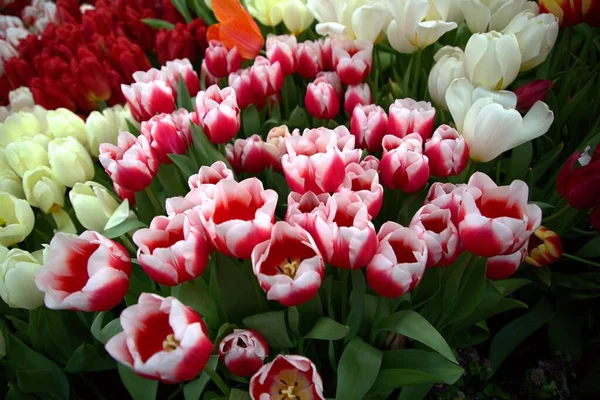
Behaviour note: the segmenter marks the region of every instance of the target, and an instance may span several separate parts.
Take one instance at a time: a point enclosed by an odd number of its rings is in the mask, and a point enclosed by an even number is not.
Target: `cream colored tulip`
[[[454,79],[465,77],[466,73],[464,66],[464,54],[463,50],[457,47],[447,46],[443,46],[434,56],[435,63],[429,74],[428,83],[428,87],[430,95],[433,100],[437,105],[446,109],[448,108],[445,99],[445,94],[447,89]]]
[[[100,144],[105,143],[117,144],[118,131],[115,113],[110,108],[106,108],[103,112],[93,111],[87,118],[85,124],[85,129],[89,146],[90,152],[92,156],[98,157]]]
[[[22,241],[30,234],[33,229],[35,221],[34,213],[26,200],[19,199],[11,194],[4,192],[0,192],[0,245],[8,247]]]
[[[299,34],[309,28],[314,20],[313,16],[306,6],[306,0],[286,0],[282,6],[282,15],[283,21],[287,29],[294,35]]]
[[[27,200],[31,206],[40,208],[43,212],[47,213],[55,211],[63,207],[64,203],[66,187],[54,179],[51,169],[45,166],[41,166],[32,170],[28,170],[23,177],[23,188]]]
[[[106,188],[98,183],[91,181],[83,183],[77,183],[69,193],[69,197],[77,218],[83,227],[87,229],[102,233],[105,229],[107,223],[119,206],[119,202],[114,198]],[[127,213],[123,219],[127,218]]]
[[[20,177],[11,169],[6,160],[5,154],[5,150],[2,148],[0,148],[0,191],[9,193],[18,198],[23,199],[25,198],[25,196],[22,185],[22,181]]]
[[[266,26],[277,26],[282,20],[282,6],[285,0],[246,0],[246,7],[251,15],[255,18],[260,21],[260,23]]]
[[[42,133],[41,127],[38,119],[33,113],[22,111],[10,114],[0,126],[0,146],[5,147],[10,143],[21,137],[33,136]]]
[[[471,32],[476,33],[491,31],[500,31],[504,29],[517,14],[524,10],[531,10],[537,15],[539,12],[539,8],[536,2],[523,0],[457,0],[458,4],[462,11],[466,22]]]
[[[18,249],[13,249],[7,252],[0,264],[0,296],[4,302],[12,308],[20,308],[30,310],[40,307],[44,302],[44,293],[37,288],[34,280],[35,274],[42,266],[39,260],[32,254],[26,251]],[[1,254],[5,248],[1,248],[0,251]]]
[[[32,93],[28,87],[24,86],[9,92],[9,101],[11,108],[11,112],[17,112],[23,110],[29,110],[33,108],[35,104]]]
[[[70,137],[58,138],[53,140],[49,143],[48,150],[49,160],[53,175],[57,181],[68,187],[73,187],[76,183],[83,182],[93,179],[94,175],[94,166],[91,158],[89,154],[82,144],[74,138]]]
[[[48,111],[46,115],[48,126],[46,134],[52,139],[68,137],[73,137],[79,141],[84,147],[87,147],[88,143],[86,132],[85,123],[78,115],[67,109],[63,108],[59,108],[59,109]]]
[[[49,162],[48,153],[42,145],[30,137],[21,137],[10,143],[5,149],[5,156],[8,164],[16,174],[22,177],[27,170],[35,169],[39,166],[47,166]]]
[[[55,234],[59,232],[69,234],[73,234],[73,235],[77,234],[77,230],[72,220],[67,212],[63,209],[59,209],[59,210],[51,213],[53,219],[57,227],[54,231]]]
[[[456,0],[429,0],[430,7],[427,15],[425,20],[443,20],[443,21],[460,23],[464,21],[464,17],[461,9]]]

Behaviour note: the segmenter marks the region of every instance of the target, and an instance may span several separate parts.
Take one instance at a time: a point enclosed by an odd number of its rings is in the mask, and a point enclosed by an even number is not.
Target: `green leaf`
[[[109,322],[100,332],[100,341],[105,345],[108,341],[110,339],[117,334],[123,330],[120,324],[120,319],[118,318]]]
[[[564,147],[563,142],[554,149],[547,153],[537,162],[533,168],[532,180],[532,184],[536,184],[548,171],[552,167],[556,165],[555,160],[561,153]]]
[[[115,361],[104,353],[101,355],[95,347],[84,342],[74,353],[70,359],[64,370],[68,373],[90,372],[107,370],[116,368]]]
[[[175,26],[172,24],[166,21],[160,19],[148,18],[144,18],[143,17],[142,22],[156,29],[162,29],[173,30]]]
[[[260,134],[261,128],[261,122],[259,113],[255,105],[252,104],[242,111],[242,121],[243,131],[246,137],[249,137],[254,134]]]
[[[512,321],[503,327],[494,337],[491,342],[490,353],[490,359],[492,366],[492,373],[496,372],[504,360],[516,349],[519,344],[545,324],[549,322],[554,313],[554,309],[546,298],[542,298],[528,313]]]
[[[556,113],[558,114],[554,123],[556,127],[560,128],[568,121],[570,117],[577,109],[586,108],[585,104],[589,99],[588,91],[595,83],[595,79],[590,79],[588,83],[580,90],[578,90],[574,96],[570,99],[561,107],[560,112]]]
[[[185,283],[172,288],[172,295],[178,299],[183,303],[191,307],[206,319],[207,325],[212,329],[218,329],[220,322],[217,306],[214,299],[210,295],[208,286],[202,278],[198,278],[192,282]]]
[[[192,6],[196,15],[205,21],[208,26],[212,25],[216,23],[215,19],[210,9],[206,5],[204,0],[190,0]]]
[[[203,372],[198,379],[185,384],[183,391],[185,400],[199,400],[206,386],[210,380],[209,375]],[[212,355],[207,364],[211,369],[215,370],[217,366],[219,357],[218,355]]]
[[[330,340],[338,340],[344,338],[347,334],[349,329],[348,326],[343,325],[337,322],[330,318],[326,317],[320,317],[310,331],[303,337],[307,339]]]
[[[308,126],[308,120],[306,112],[302,107],[296,106],[291,113],[287,124],[291,130],[295,128],[299,128],[302,129]]]
[[[403,386],[440,383],[453,384],[463,375],[464,371],[461,367],[453,363],[436,353],[422,350],[412,349],[396,350],[384,352],[380,371],[374,384],[371,393],[378,393],[386,392]]]
[[[532,282],[531,280],[524,278],[513,278],[511,279],[507,279],[495,281],[491,282],[492,285],[497,288],[502,295],[507,296],[511,294],[522,287]]]
[[[600,236],[595,236],[587,242],[583,246],[576,254],[577,257],[586,258],[593,258],[600,257]]]
[[[447,324],[458,321],[470,315],[475,310],[481,299],[486,285],[486,267],[487,259],[482,258],[476,261],[470,263],[464,272],[460,282],[458,295],[454,301],[454,305],[451,312],[447,318]]]
[[[182,108],[190,112],[194,111],[194,105],[191,98],[190,94],[184,79],[180,73],[178,80],[177,89],[177,101],[176,101],[178,109]]]
[[[184,155],[176,154],[168,154],[168,156],[179,168],[183,172],[184,176],[188,177],[199,172],[196,163],[190,158]]]
[[[336,400],[362,400],[373,385],[378,375],[382,361],[382,352],[370,345],[366,343],[360,338],[355,338],[348,343],[341,356],[338,367],[337,377]]]
[[[456,359],[450,348],[444,339],[439,333],[427,320],[417,313],[411,310],[397,312],[385,320],[379,327],[379,331],[389,331],[397,333],[424,344],[436,351],[452,362],[457,363]]]
[[[441,286],[440,282],[442,269],[438,268],[431,268],[426,271],[422,280],[412,292],[410,292],[412,296],[412,308],[418,308],[426,303],[428,300],[437,295],[440,290]]]
[[[421,384],[419,385],[415,385],[405,386],[398,397],[398,400],[421,400],[425,398],[433,386],[432,384]]]
[[[75,313],[68,311],[51,310],[44,307],[29,311],[29,323],[28,330],[32,347],[38,352],[47,354],[49,357],[62,364],[66,364],[71,356],[82,342],[79,335],[82,334],[87,334],[87,329],[82,326]],[[67,341],[63,340],[66,336],[71,338]]]
[[[187,23],[188,23],[192,22],[192,18],[189,11],[185,0],[171,0],[171,2],[176,9],[181,13]]]
[[[365,279],[362,270],[359,269],[350,271],[352,283],[352,290],[350,296],[350,310],[347,318],[345,322],[349,329],[346,339],[347,342],[353,339],[358,333],[363,321],[365,305],[365,292],[366,288]]]
[[[526,173],[530,166],[533,155],[533,146],[531,141],[528,141],[512,150],[507,173],[504,180],[505,184],[509,184],[515,180],[520,179],[524,179]]]
[[[141,221],[137,219],[127,219],[122,222],[118,225],[111,228],[103,232],[103,235],[108,238],[111,239],[117,238],[129,232],[142,228],[146,228],[148,225]]]
[[[291,306],[293,307],[288,307],[287,311],[288,323],[290,331],[296,336],[299,336],[299,330],[300,316],[298,310],[295,306]]]
[[[155,400],[158,387],[158,381],[143,378],[134,373],[130,368],[118,362],[117,367],[121,380],[129,393],[134,400]]]
[[[237,389],[232,389],[229,396],[229,400],[251,400],[251,398],[248,392]]]
[[[285,321],[285,315],[283,311],[274,311],[251,316],[243,319],[243,324],[249,328],[257,331],[264,336],[270,346],[277,348],[288,348],[294,345],[289,336]]]
[[[138,127],[130,120],[126,118],[127,119],[125,119],[128,130],[128,132],[132,133],[136,137],[140,135],[140,132]]]
[[[189,188],[187,185],[187,176],[184,183],[182,179],[183,176],[177,166],[173,164],[161,164],[158,171],[157,177],[164,190],[167,197],[183,196],[189,192]],[[192,161],[196,161],[193,158],[193,154],[191,154]]]
[[[577,308],[573,307],[569,307],[569,303],[565,302],[557,304],[557,312],[548,325],[548,336],[550,349],[554,355],[559,352],[575,362],[581,360],[582,350],[582,329],[584,318],[578,312]]]
[[[201,127],[191,122],[190,127],[192,135],[194,147],[200,159],[199,158],[200,165],[211,165],[217,161],[223,161],[231,170],[231,167],[225,156],[216,149],[211,141],[209,140]]]

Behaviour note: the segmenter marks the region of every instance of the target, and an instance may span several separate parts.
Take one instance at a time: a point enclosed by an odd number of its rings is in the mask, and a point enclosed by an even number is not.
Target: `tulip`
[[[273,35],[268,35],[266,42],[266,56],[271,63],[279,62],[283,76],[288,76],[295,72],[298,66],[297,45],[298,47],[296,37],[292,35],[281,35],[277,36]]]
[[[322,64],[321,48],[318,42],[306,41],[298,44],[296,53],[297,57],[297,73],[302,77],[306,79],[314,79],[317,75],[323,69]],[[300,0],[291,0],[294,2],[300,2]]]
[[[471,192],[474,197],[481,196],[481,190],[476,187],[463,184],[456,185],[449,183],[434,182],[430,188],[423,205],[433,204],[439,208],[449,210],[451,214],[451,221],[457,228],[460,221],[460,211],[462,204],[462,197],[465,192]]]
[[[265,359],[269,354],[269,348],[267,342],[258,332],[251,330],[234,329],[233,333],[226,336],[222,339],[219,345],[219,354],[220,358],[231,373],[237,376],[244,377],[249,377],[255,374],[263,365]]]
[[[119,204],[104,186],[92,181],[82,183],[77,183],[69,193],[69,198],[75,212],[76,217],[84,228],[98,232],[102,232],[106,229],[105,227],[118,208]]]
[[[312,82],[315,84],[322,82],[328,83],[333,86],[339,98],[341,98],[343,91],[342,83],[339,77],[336,72],[328,72],[324,71],[318,73],[316,79]]]
[[[44,147],[32,138],[28,137],[22,137],[8,144],[4,152],[6,162],[19,177],[23,177],[26,171],[34,169],[40,166],[47,166],[49,163],[49,158],[48,153]]]
[[[407,193],[413,193],[423,188],[426,184],[430,175],[430,171],[428,163],[428,157],[422,154],[422,140],[420,135],[416,133],[412,133],[401,139],[391,135],[384,136],[383,141],[384,154],[379,165],[379,170],[382,184],[386,187],[393,189],[398,188]]]
[[[417,233],[418,237],[425,241],[428,251],[427,268],[435,266],[445,267],[452,264],[460,252],[460,247],[458,230],[451,220],[451,210],[439,208],[433,204],[428,204],[420,208],[410,222],[409,228]]]
[[[154,216],[149,228],[140,229],[133,234],[133,241],[138,247],[137,258],[144,271],[154,280],[163,285],[173,286],[195,279],[203,273],[207,263],[210,250],[203,231],[186,222],[183,213],[169,218],[162,216]]]
[[[308,358],[297,355],[277,355],[273,361],[265,365],[251,378],[249,390],[252,400],[271,398],[273,393],[280,395],[282,399],[303,399],[324,400],[323,391],[323,382],[315,366]]]
[[[305,97],[305,107],[310,114],[316,118],[325,119],[333,119],[338,114],[340,106],[340,102],[333,86],[324,82],[320,82],[318,83],[309,83]]]
[[[132,369],[136,374],[149,379],[159,380],[165,383],[173,383],[192,380],[203,370],[213,350],[213,345],[210,341],[206,326],[199,315],[190,307],[185,305],[173,297],[164,298],[155,294],[141,293],[137,303],[125,309],[120,316],[120,321],[123,331],[112,337],[106,344],[106,351],[116,360]]]
[[[33,113],[21,111],[20,112],[14,113],[8,116],[0,126],[0,146],[4,147],[6,146],[20,137],[34,136],[42,132],[40,122]]]
[[[471,32],[475,33],[479,32],[496,31],[501,31],[510,23],[517,14],[524,10],[531,10],[538,14],[538,6],[533,1],[519,0],[493,1],[485,0],[456,0],[464,15],[467,24]]]
[[[214,85],[205,90],[200,92],[196,98],[196,112],[199,124],[203,127],[204,131],[210,140],[215,143],[224,143],[232,139],[237,133],[240,127],[240,110],[238,106],[234,89],[230,87],[225,88],[221,90],[218,86]]]
[[[365,170],[373,170],[377,171],[379,170],[379,166],[380,160],[376,158],[376,157],[372,155],[368,155],[360,162],[360,166]]]
[[[48,146],[48,155],[53,177],[64,186],[73,187],[76,183],[91,180],[94,176],[94,168],[93,163],[89,154],[83,146],[73,137],[56,138],[50,142]]]
[[[513,275],[523,262],[526,256],[526,245],[512,254],[495,256],[488,258],[487,264],[486,277],[492,280],[499,280],[506,279]]]
[[[207,193],[205,201],[200,204],[198,210],[186,212],[190,217],[192,224],[198,225],[198,219],[206,230],[207,235],[213,246],[220,252],[226,255],[246,259],[250,258],[252,250],[257,244],[267,240],[270,236],[274,218],[274,213],[278,197],[276,192],[272,190],[264,190],[262,182],[254,177],[240,182],[224,179],[217,183],[211,193]]]
[[[159,114],[146,121],[142,122],[141,127],[141,133],[148,141],[156,156],[160,162],[168,164],[173,163],[169,157],[168,154],[185,154],[188,148],[188,138],[182,130],[180,130],[172,116],[168,114]]]
[[[33,230],[35,219],[33,212],[27,201],[20,199],[8,193],[0,192],[0,246],[7,247],[18,243],[24,240]]]
[[[431,137],[433,130],[433,125],[436,112],[429,102],[418,101],[408,98],[396,100],[389,108],[388,133],[395,136],[402,138],[412,133],[418,133],[424,141]]]
[[[379,176],[376,169],[365,169],[361,164],[353,163],[346,166],[346,174],[342,185],[338,188],[338,192],[351,191],[357,194],[361,200],[367,207],[370,218],[376,217],[381,209],[383,198],[383,187],[379,182]]]
[[[454,81],[450,86],[446,94],[446,99],[458,131],[464,138],[467,144],[471,159],[478,162],[486,162],[490,161],[504,152],[536,138],[546,133],[553,121],[554,117],[553,113],[546,104],[540,101],[536,102],[529,112],[523,117],[515,109],[517,102],[517,97],[514,93],[507,91],[490,91],[483,88],[475,88],[465,77]]]
[[[502,32],[506,34],[514,34],[517,39],[522,58],[521,61],[520,71],[526,71],[535,67],[545,61],[556,41],[558,34],[559,26],[557,17],[552,14],[538,14],[529,10],[525,10],[518,14],[507,26]]]
[[[413,289],[420,281],[424,273],[428,257],[428,252],[426,244],[415,232],[389,220],[381,226],[378,236],[379,244],[375,254],[367,266],[366,273],[367,281],[372,290],[382,297],[397,298]]]
[[[208,70],[206,66],[206,62],[205,58],[202,62],[201,67],[201,75],[200,80],[201,84],[201,88],[206,88],[216,84],[217,86],[219,83],[220,79],[212,75]],[[231,84],[228,86],[232,86]]]
[[[187,25],[183,23],[176,23],[172,30],[160,29],[158,33],[155,37],[154,48],[157,58],[160,64],[165,64],[168,60],[188,58],[193,60],[197,58],[198,52],[202,52],[207,44],[199,45],[190,28],[191,24]],[[198,19],[194,21],[202,21],[202,30],[206,29],[202,19]]]
[[[214,185],[223,179],[234,180],[233,172],[227,168],[226,164],[221,161],[217,161],[210,166],[201,166],[198,173],[193,175],[189,177],[188,182],[190,189],[200,188],[206,184],[210,184]]]
[[[99,160],[107,173],[115,183],[124,189],[135,192],[140,191],[150,185],[158,170],[158,161],[155,153],[145,136],[140,136],[137,138],[128,132],[120,132],[118,139],[118,147],[108,143],[101,144],[100,151]]]
[[[281,65],[277,62],[272,63],[264,57],[260,56],[255,59],[254,65],[250,68],[250,81],[251,89],[255,92],[255,96],[262,96],[267,97],[280,91],[283,86],[283,74]]]
[[[373,43],[358,40],[353,42],[349,41],[336,42],[332,47],[332,60],[336,71],[342,82],[347,85],[357,85],[363,81],[369,74],[372,66],[372,61]]]
[[[538,79],[525,84],[513,90],[513,91],[517,97],[517,103],[516,108],[520,113],[525,113],[531,109],[536,102],[544,100],[547,94],[554,86],[551,80]]]
[[[17,112],[23,110],[28,110],[33,108],[35,104],[31,90],[27,87],[23,86],[9,92],[9,101],[12,112]]]
[[[292,191],[303,193],[311,191],[317,194],[335,191],[343,181],[345,164],[341,152],[337,146],[337,137],[335,132],[327,129],[319,130],[315,129],[311,130],[306,129],[301,136],[290,136],[286,141],[287,153],[281,159],[283,172]]]
[[[349,86],[348,86],[345,93],[344,98],[344,109],[347,113],[351,115],[354,109],[358,105],[368,105],[372,103],[371,91],[367,83]]]
[[[366,148],[371,152],[379,151],[383,148],[381,144],[383,138],[387,132],[388,126],[388,118],[386,113],[381,107],[374,105],[358,105],[353,109],[350,125],[350,131],[355,136],[358,146],[362,148]]]
[[[137,121],[141,122],[149,119],[158,113],[170,113],[174,111],[175,107],[175,98],[172,90],[165,82],[156,80],[148,83],[138,82],[128,85],[121,85],[122,91],[130,107],[133,118]]]
[[[430,96],[437,105],[447,110],[448,108],[445,99],[445,94],[452,81],[459,78],[466,77],[466,72],[464,66],[464,53],[462,49],[458,47],[444,46],[434,55],[434,59],[435,63],[429,74],[428,83],[428,88]]]
[[[245,172],[252,174],[257,174],[270,167],[272,167],[276,170],[280,169],[280,153],[278,148],[274,145],[268,142],[262,141],[259,135],[254,134],[247,139],[236,139],[234,144],[226,144],[226,157],[236,173]]]
[[[318,42],[321,48],[321,56],[323,68],[324,71],[334,71],[335,67],[333,62],[332,45],[332,40],[328,35],[327,37],[319,39]],[[340,85],[341,87],[341,82]]]
[[[390,45],[400,53],[413,53],[419,49],[424,48],[438,41],[441,36],[457,27],[456,22],[447,22],[437,19],[434,14],[428,15],[431,7],[428,0],[388,0],[388,7],[394,19],[389,24],[387,30],[387,35]],[[429,17],[435,18],[429,21]]]
[[[209,47],[206,49],[204,62],[206,63],[206,68],[211,75],[217,78],[222,78],[228,76],[228,74],[238,71],[241,66],[241,58],[236,46],[229,50],[219,41],[209,41]]]
[[[525,262],[536,267],[540,267],[557,262],[563,254],[563,249],[562,242],[559,235],[555,232],[548,229],[542,226],[541,226],[535,230],[529,241]]]
[[[287,139],[291,136],[298,136],[300,130],[296,129],[291,133],[286,125],[280,125],[282,126],[275,127],[270,130],[267,135],[266,141],[274,146],[278,148],[279,154],[279,159],[281,162],[281,157],[287,153],[286,143]]]
[[[118,131],[116,118],[113,111],[109,108],[107,108],[101,112],[97,111],[91,112],[87,118],[85,124],[85,130],[87,137],[87,141],[89,145],[90,152],[92,156],[98,157],[100,144],[105,143],[117,144]]]
[[[0,159],[0,192],[5,192],[10,194],[20,199],[25,199],[25,194],[23,189],[22,180],[17,174],[12,171],[8,165],[4,163]],[[4,150],[0,149],[0,153]]]
[[[425,143],[425,154],[429,160],[429,165],[432,175],[439,177],[447,177],[453,175],[459,175],[465,168],[469,159],[469,151],[464,138],[460,136],[456,130],[447,125],[441,125],[434,133],[431,139]]]
[[[499,255],[506,255],[514,253],[525,244],[535,229],[539,227],[541,220],[541,209],[535,204],[527,204],[529,189],[525,182],[518,180],[513,181],[509,186],[498,187],[488,176],[482,173],[475,173],[469,180],[468,185],[479,189],[481,194],[465,191],[462,195],[462,202],[458,226],[461,242],[464,248],[478,255],[485,257],[491,257]]]
[[[577,1],[555,0],[540,0],[539,3],[540,13],[551,13],[558,17],[560,27],[564,28],[584,22],[585,22],[592,26],[598,26],[598,24],[600,13],[600,4],[596,1]]]
[[[248,12],[262,24],[266,26],[277,26],[282,20],[282,10],[281,6],[282,0],[248,0],[246,5]]]
[[[43,212],[48,213],[61,209],[64,205],[64,200],[66,188],[61,183],[57,182],[53,176],[51,169],[45,166],[41,166],[26,172],[23,177],[23,187],[26,199],[31,206],[40,208]]]
[[[177,91],[178,85],[180,77],[182,79],[191,96],[195,96],[200,89],[200,84],[199,79],[189,59],[176,59],[171,61],[167,61],[161,72],[164,74],[164,78],[175,94]]]
[[[588,146],[583,153],[576,151],[569,157],[561,169],[556,184],[557,191],[568,203],[571,206],[578,209],[587,209],[592,208],[600,204],[600,192],[597,183],[600,178],[600,146],[597,145],[595,151],[590,155],[590,147]]]
[[[63,108],[58,108],[60,109],[48,111],[47,116],[48,129],[47,134],[50,138],[62,138],[70,136],[76,139],[85,147],[87,146],[88,142],[86,134],[85,123],[82,119],[70,110]]]
[[[36,275],[35,280],[37,287],[45,293],[45,306],[51,309],[66,309],[82,311],[107,311],[119,304],[127,292],[131,270],[131,260],[125,249],[119,244],[93,231],[86,231],[77,237],[59,233],[54,236],[50,243],[47,256],[44,257],[44,266]]]
[[[262,93],[258,94],[253,91],[251,83],[251,68],[244,68],[246,69],[241,69],[236,72],[230,74],[228,78],[228,84],[235,92],[239,107],[243,109],[254,103],[261,105],[266,102],[266,97]]]
[[[44,293],[39,290],[35,284],[34,277],[36,273],[42,266],[40,262],[36,257],[41,251],[31,254],[26,251],[18,249],[12,249],[9,251],[6,247],[0,246],[0,296],[7,305],[12,308],[20,308],[29,310],[33,310],[44,304]]]
[[[314,18],[306,4],[306,0],[287,0],[282,3],[283,8],[282,13],[283,22],[286,27],[293,35],[297,35],[309,28],[313,22]]]
[[[5,72],[4,64],[9,60],[15,57],[19,57],[19,54],[12,44],[11,44],[6,40],[0,39],[0,75],[4,76]]]

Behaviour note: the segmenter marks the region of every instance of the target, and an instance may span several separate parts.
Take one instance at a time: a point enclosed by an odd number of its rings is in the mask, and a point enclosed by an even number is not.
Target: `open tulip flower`
[[[332,60],[336,71],[343,83],[347,85],[356,85],[360,83],[369,75],[372,65],[372,61],[373,44],[365,41],[336,40],[332,45]]]

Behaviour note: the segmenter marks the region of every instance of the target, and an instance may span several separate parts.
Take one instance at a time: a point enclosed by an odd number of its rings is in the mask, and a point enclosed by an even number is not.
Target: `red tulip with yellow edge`
[[[536,267],[540,267],[554,263],[562,256],[563,252],[562,242],[559,235],[555,232],[545,227],[541,226],[535,230],[529,240],[528,253],[525,259],[525,262]]]

